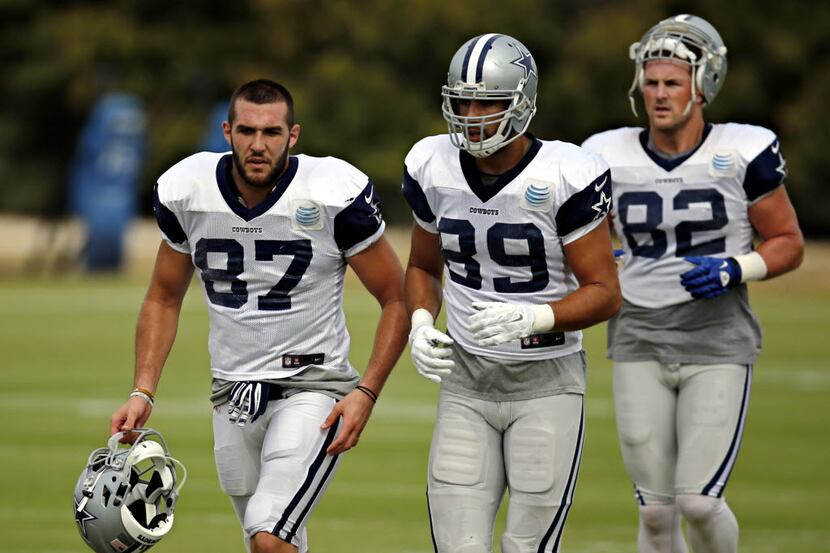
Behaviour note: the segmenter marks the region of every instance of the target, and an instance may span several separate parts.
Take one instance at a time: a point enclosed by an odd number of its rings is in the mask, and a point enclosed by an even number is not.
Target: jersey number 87
[[[247,282],[238,278],[244,270],[244,250],[242,244],[232,239],[210,239],[202,238],[196,244],[194,262],[201,272],[208,298],[214,304],[235,309],[241,308],[248,301]],[[282,278],[270,289],[268,293],[257,298],[258,310],[275,311],[289,310],[291,306],[290,292],[301,280],[313,257],[311,241],[306,238],[296,240],[255,240],[255,260],[269,262],[277,256],[292,256],[293,258]],[[208,253],[221,253],[227,256],[226,268],[213,268],[208,265]],[[229,293],[216,291],[215,282],[227,282],[231,285]]]

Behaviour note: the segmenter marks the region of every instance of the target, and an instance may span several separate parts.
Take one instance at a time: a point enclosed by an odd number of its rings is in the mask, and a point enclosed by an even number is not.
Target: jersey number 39
[[[507,267],[528,267],[531,275],[530,280],[514,281],[509,277],[497,277],[493,279],[494,291],[508,293],[528,293],[544,290],[548,284],[549,279],[543,234],[533,223],[516,224],[496,223],[487,230],[486,239],[490,258],[497,264]],[[452,281],[472,289],[479,290],[482,286],[481,266],[476,259],[475,229],[469,221],[450,218],[443,218],[439,221],[438,228],[442,236],[457,235],[459,250],[442,249],[447,265],[449,276]],[[506,251],[505,243],[507,239],[526,242],[528,254],[511,254]],[[450,262],[460,264],[465,268],[466,274],[461,274],[452,270]]]

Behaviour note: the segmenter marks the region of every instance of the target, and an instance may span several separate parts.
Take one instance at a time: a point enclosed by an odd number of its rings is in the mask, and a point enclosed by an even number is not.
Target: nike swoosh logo
[[[780,144],[778,141],[773,145],[771,146],[771,150],[773,154],[778,154],[780,148]]]
[[[594,186],[595,191],[599,192],[604,186],[608,178],[607,176],[606,176],[601,183],[598,184]]]
[[[367,204],[372,204],[373,193],[369,193],[371,194],[364,196],[364,198]]]

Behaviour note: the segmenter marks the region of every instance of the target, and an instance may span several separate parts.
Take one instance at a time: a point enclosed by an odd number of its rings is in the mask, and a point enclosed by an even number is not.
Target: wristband
[[[136,397],[140,397],[150,405],[151,407],[154,406],[154,401],[153,397],[142,391],[138,390],[135,390],[129,394],[129,398]]]
[[[360,385],[356,385],[356,389],[362,392],[366,395],[371,399],[373,403],[377,403],[378,395],[374,391],[367,387]]]
[[[553,329],[555,322],[555,318],[553,308],[548,304],[540,304],[531,306],[534,316],[532,328],[533,333],[547,332]]]
[[[412,313],[411,318],[411,324],[412,330],[420,326],[428,325],[433,326],[434,324],[434,318],[428,310],[424,308],[418,308]]]
[[[148,389],[143,387],[137,386],[133,389],[133,391],[137,391],[142,393],[146,395],[151,399],[155,400],[155,394]]]
[[[766,277],[768,268],[762,256],[758,252],[754,251],[748,254],[735,256],[733,258],[741,269],[741,282],[755,281],[762,280]]]

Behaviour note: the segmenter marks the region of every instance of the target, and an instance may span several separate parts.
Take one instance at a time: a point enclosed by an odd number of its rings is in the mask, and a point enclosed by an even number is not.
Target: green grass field
[[[89,452],[106,441],[109,415],[125,397],[131,386],[134,324],[146,283],[144,278],[84,278],[76,277],[0,280],[0,436],[0,553],[86,552],[73,523],[71,493]],[[830,551],[830,528],[826,514],[830,505],[830,366],[830,247],[811,246],[803,269],[778,281],[752,285],[753,304],[765,328],[765,349],[756,367],[748,424],[738,463],[726,495],[741,524],[741,551],[756,553],[813,553]],[[438,389],[416,374],[406,352],[392,375],[358,448],[348,453],[338,475],[310,523],[311,550],[315,553],[427,553],[432,551],[425,506],[425,466]],[[183,312],[178,339],[161,384],[151,426],[163,432],[175,456],[186,464],[190,472],[176,515],[176,527],[155,552],[243,552],[240,530],[227,500],[219,490],[213,465],[206,342],[207,318],[199,287],[192,286]],[[609,363],[604,357],[604,326],[588,331],[586,345],[590,360],[586,446],[575,499],[565,535],[564,551],[589,553],[635,552],[636,508],[616,445]],[[346,304],[353,345],[351,360],[359,368],[366,362],[378,309],[359,287],[350,282]]]

